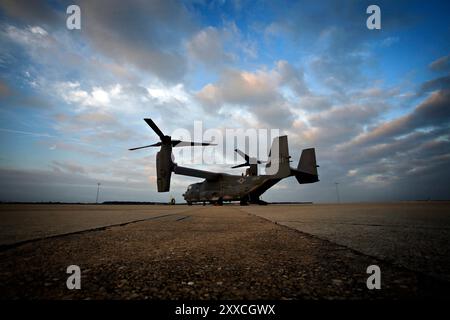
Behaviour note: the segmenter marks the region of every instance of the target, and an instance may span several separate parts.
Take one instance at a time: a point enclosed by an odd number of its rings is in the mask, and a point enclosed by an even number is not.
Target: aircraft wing
[[[206,179],[211,181],[219,179],[222,174],[223,176],[223,173],[217,173],[201,170],[191,168],[183,167],[175,165],[172,171],[176,174],[195,177],[202,178]]]

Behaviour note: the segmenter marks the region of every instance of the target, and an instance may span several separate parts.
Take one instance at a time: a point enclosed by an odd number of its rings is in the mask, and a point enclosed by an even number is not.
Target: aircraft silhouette
[[[244,175],[233,175],[225,173],[220,173],[179,166],[173,160],[172,147],[197,146],[207,146],[213,144],[201,142],[189,142],[178,140],[172,140],[170,136],[165,135],[150,118],[143,119],[160,138],[160,142],[128,150],[136,150],[149,147],[161,147],[156,156],[157,182],[158,192],[168,192],[170,188],[171,174],[175,174],[203,178],[203,182],[191,184],[183,195],[188,205],[198,202],[208,202],[221,205],[225,201],[240,201],[241,206],[249,203],[266,204],[259,198],[262,194],[284,178],[294,176],[300,184],[314,183],[319,181],[318,176],[315,152],[314,148],[303,149],[297,168],[290,167],[290,160],[287,136],[280,136],[273,139],[266,167],[266,174],[258,175],[257,165],[263,162],[253,158],[238,149],[234,150],[245,159],[244,163],[232,167],[232,168],[249,167]]]

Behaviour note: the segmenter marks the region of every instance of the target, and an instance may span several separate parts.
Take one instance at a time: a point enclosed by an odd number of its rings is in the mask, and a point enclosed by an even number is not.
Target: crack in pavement
[[[437,230],[450,230],[450,228],[442,227],[434,227],[424,226],[414,225],[416,226],[408,225],[402,225],[380,224],[374,224],[362,223],[340,222],[331,222],[327,220],[311,220],[307,221],[303,220],[304,221],[298,220],[294,221],[290,220],[280,220],[275,222],[280,223],[296,223],[300,224],[303,223],[307,224],[316,223],[320,223],[324,222],[328,224],[339,224],[346,225],[365,226],[382,227],[386,227],[411,228],[416,229]]]
[[[11,249],[16,248],[25,244],[32,243],[44,240],[59,238],[68,236],[73,235],[86,233],[91,232],[107,230],[107,229],[115,227],[122,227],[131,224],[153,220],[170,216],[181,216],[174,212],[173,214],[168,214],[151,217],[143,219],[134,220],[120,223],[107,225],[76,231],[47,236],[30,239],[8,244],[4,244],[0,245],[0,252],[2,252]],[[189,216],[184,216],[180,219],[175,220],[177,221],[184,219]]]

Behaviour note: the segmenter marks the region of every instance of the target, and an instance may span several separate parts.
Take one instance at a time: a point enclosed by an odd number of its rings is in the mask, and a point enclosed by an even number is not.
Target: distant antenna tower
[[[98,185],[96,199],[96,205],[98,203],[99,193],[99,191],[101,183],[99,182],[96,184]]]
[[[337,201],[339,204],[340,202],[339,187],[338,188],[339,183],[337,182],[335,182],[336,189]]]

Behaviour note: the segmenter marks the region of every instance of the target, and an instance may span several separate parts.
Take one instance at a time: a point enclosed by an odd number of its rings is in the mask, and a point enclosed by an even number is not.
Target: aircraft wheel
[[[241,198],[240,202],[240,206],[247,206],[248,204],[248,200],[249,200],[247,196],[246,196],[242,198]]]

